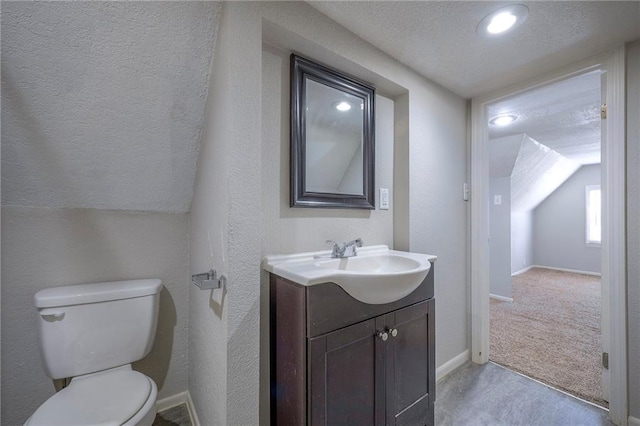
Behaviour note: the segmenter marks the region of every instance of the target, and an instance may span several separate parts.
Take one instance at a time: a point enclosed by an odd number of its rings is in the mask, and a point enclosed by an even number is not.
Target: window
[[[601,242],[601,190],[600,185],[590,185],[586,187],[586,242],[587,246],[600,246]]]

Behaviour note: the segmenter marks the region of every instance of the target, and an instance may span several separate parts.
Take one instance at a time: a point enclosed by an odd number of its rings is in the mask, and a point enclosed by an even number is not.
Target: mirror
[[[375,163],[374,158],[374,99],[375,89],[370,85],[296,55],[291,56],[291,207],[353,208],[375,209],[374,195],[375,191],[374,178]]]

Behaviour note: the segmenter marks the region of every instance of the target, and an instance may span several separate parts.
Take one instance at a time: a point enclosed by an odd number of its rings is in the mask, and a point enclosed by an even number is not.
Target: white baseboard
[[[628,419],[628,426],[640,426],[640,419],[632,416],[629,416]]]
[[[513,298],[502,296],[491,293],[490,292],[489,297],[494,299],[512,303],[513,302]]]
[[[588,271],[584,271],[571,269],[554,267],[548,266],[536,265],[532,265],[531,268],[538,268],[567,272],[580,274],[596,276],[601,276],[601,273],[594,272]]]
[[[530,270],[535,266],[529,265],[531,266],[525,267],[525,268],[515,272],[511,274],[512,277],[515,276],[522,274]]]
[[[156,402],[157,411],[160,412],[179,405],[184,404],[186,405],[193,426],[200,426],[199,420],[197,416],[195,408],[189,392],[185,391],[180,393],[179,393],[157,401]]]
[[[192,426],[200,426],[199,418],[198,418],[194,403],[189,392],[187,390],[187,400],[186,402],[188,411],[192,422]]]
[[[465,350],[465,351],[456,356],[436,369],[436,381],[439,381],[455,370],[469,361],[470,357],[470,350]]]
[[[188,391],[182,392],[156,401],[156,406],[158,412],[166,410],[182,404],[186,403],[187,399]]]

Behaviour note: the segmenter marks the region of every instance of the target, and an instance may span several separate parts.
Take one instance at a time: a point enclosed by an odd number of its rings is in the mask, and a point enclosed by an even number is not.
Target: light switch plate
[[[389,189],[387,188],[380,188],[380,199],[379,208],[382,210],[388,210],[389,208]]]
[[[494,195],[494,205],[501,205],[502,203],[502,199],[501,195]]]

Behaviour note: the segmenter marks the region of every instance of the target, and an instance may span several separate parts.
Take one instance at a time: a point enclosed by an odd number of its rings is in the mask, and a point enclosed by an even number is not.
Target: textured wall
[[[470,203],[463,201],[462,190],[464,182],[468,182],[467,171],[466,131],[467,119],[465,101],[431,82],[417,77],[409,83],[410,131],[409,170],[410,174],[409,221],[410,251],[438,255],[435,270],[436,324],[436,366],[440,366],[469,348],[469,334],[467,256],[467,214]]]
[[[628,316],[628,350],[630,415],[640,420],[640,213],[640,122],[638,118],[640,114],[640,40],[627,46],[627,180],[627,278],[628,298],[627,302]]]
[[[562,185],[539,205],[534,211],[534,264],[539,265],[600,273],[601,259],[601,247],[586,247],[586,234],[585,189],[586,185],[600,185],[601,165],[582,166],[582,167]]]
[[[405,93],[395,98],[394,104],[395,108],[394,115],[395,119],[394,128],[394,172],[393,201],[394,226],[393,231],[394,245],[394,249],[408,251],[410,243],[409,214],[409,207],[410,171],[408,166],[409,160],[409,94]]]
[[[154,346],[150,354],[143,360],[134,364],[134,368],[153,378],[159,389],[159,399],[187,390],[188,304],[187,215],[172,213],[129,213],[80,209],[57,210],[19,207],[2,207],[2,401],[2,424],[11,425],[22,424],[38,406],[54,393],[54,387],[45,374],[40,360],[33,295],[40,289],[71,284],[141,278],[160,278],[165,286],[161,294],[159,321]]]
[[[234,182],[230,181],[229,174],[231,158],[231,146],[235,141],[230,139],[232,128],[243,115],[235,117],[233,111],[242,111],[241,100],[235,97],[237,89],[242,86],[244,68],[233,69],[233,57],[237,55],[240,41],[235,40],[234,23],[225,5],[218,28],[207,106],[206,123],[202,138],[190,221],[189,240],[190,269],[192,274],[205,272],[213,268],[220,274],[229,275],[229,194],[234,188]],[[229,309],[229,294],[222,290],[202,291],[191,285],[189,305],[189,390],[202,425],[229,425],[227,418],[227,348],[227,329]],[[229,279],[228,288],[235,288],[237,284]],[[249,93],[242,91],[242,101]]]
[[[399,100],[408,102],[409,191],[411,201],[408,206],[409,236],[409,250],[438,255],[435,290],[438,306],[436,319],[437,365],[441,365],[468,349],[467,282],[466,266],[467,204],[462,199],[461,189],[466,177],[466,104],[464,100],[405,67],[304,4],[272,3],[265,10],[263,18],[313,42],[303,46],[311,51],[315,48],[320,56],[328,50],[358,65],[364,72],[369,71],[379,78],[393,83],[401,88],[395,96],[408,91],[408,100],[400,96]],[[395,120],[402,120],[401,114]]]
[[[59,2],[51,3],[11,2],[2,5],[2,211],[4,256],[2,260],[2,360],[3,424],[21,424],[54,390],[40,366],[32,295],[41,288],[67,284],[157,276],[164,282],[156,341],[151,354],[133,367],[152,377],[159,386],[159,399],[187,390],[188,340],[188,215],[192,195],[199,136],[203,125],[212,49],[220,4],[214,2],[170,3],[144,2]]]
[[[199,137],[203,125],[208,75],[219,3],[211,2],[6,2],[2,10],[2,205],[128,210],[188,212],[191,202]]]
[[[339,209],[306,209],[289,207],[289,85],[289,52],[265,45],[262,58],[262,167],[262,255],[311,251],[328,249],[325,239],[344,241],[360,237],[364,240],[365,245],[386,244],[393,248],[393,209],[367,211]],[[393,188],[394,112],[394,102],[376,94],[375,128],[376,142],[376,201],[379,187]],[[268,274],[263,271],[261,286],[261,383],[266,384],[269,380],[269,323]],[[261,405],[261,418],[267,416],[266,403]]]
[[[417,163],[410,165],[411,186],[418,188],[411,195],[418,205],[411,208],[411,250],[447,255],[437,270],[437,292],[442,308],[438,310],[438,363],[442,364],[465,350],[468,343],[466,285],[466,253],[466,206],[459,195],[466,169],[465,134],[466,107],[464,100],[417,75],[303,3],[229,3],[223,5],[218,35],[210,95],[216,102],[210,102],[191,219],[190,250],[192,273],[214,266],[229,276],[228,291],[223,296],[191,290],[191,336],[207,336],[191,340],[190,388],[201,422],[205,424],[254,424],[258,417],[258,388],[262,388],[261,422],[268,423],[268,382],[259,383],[258,360],[260,352],[259,320],[260,274],[260,252],[263,236],[271,235],[262,219],[263,172],[281,165],[263,163],[262,127],[262,47],[264,26],[281,28],[288,35],[287,40],[298,40],[297,50],[304,54],[316,52],[320,61],[330,62],[350,73],[354,69],[364,71],[363,78],[378,77],[385,87],[409,93],[409,146],[420,146]],[[359,234],[362,217],[356,217],[353,227],[344,232]],[[222,392],[214,394],[205,392],[215,385]],[[323,218],[332,214],[320,213]]]
[[[291,253],[330,249],[325,240],[347,241],[361,236],[366,245],[382,244],[393,245],[393,210],[377,210],[379,187],[393,188],[393,146],[394,102],[376,94],[376,210],[289,208],[289,201],[289,73],[289,52],[267,46],[263,52],[262,101],[263,105],[262,134],[262,227],[262,255]]]
[[[511,287],[511,216],[510,183],[511,179],[509,176],[498,178],[490,178],[489,188],[490,224],[490,293],[505,297],[510,298],[512,293]],[[497,206],[494,202],[494,198],[497,194],[501,197],[501,204]]]

